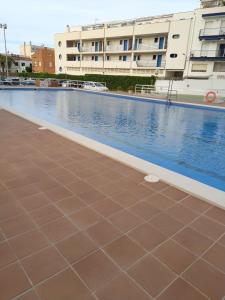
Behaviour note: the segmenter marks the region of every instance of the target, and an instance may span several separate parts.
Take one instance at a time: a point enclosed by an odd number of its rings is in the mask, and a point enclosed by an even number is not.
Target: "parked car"
[[[2,83],[4,84],[2,85],[20,85],[20,78],[16,77],[10,77],[3,79]]]
[[[62,87],[66,87],[67,86],[63,86],[66,85],[66,81],[64,80],[58,80],[58,85]]]
[[[72,81],[65,81],[62,83],[62,87],[68,87],[81,88],[83,87],[83,83],[79,81],[75,81],[71,80]]]
[[[31,86],[35,85],[36,81],[34,79],[30,78],[26,78],[21,81],[21,85],[25,85],[23,86],[30,85],[28,86],[33,85]]]
[[[84,83],[83,84],[83,89],[97,91],[108,91],[108,88],[104,85],[102,83],[92,82],[86,82]]]

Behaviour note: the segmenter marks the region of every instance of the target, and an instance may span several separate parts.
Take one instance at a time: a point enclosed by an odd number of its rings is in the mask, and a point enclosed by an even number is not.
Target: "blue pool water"
[[[225,111],[216,109],[207,109],[176,105],[169,106],[163,103],[152,101],[142,101],[126,98],[109,96],[79,91],[8,91],[0,90],[0,104],[49,122],[96,140],[148,161],[182,174],[219,189],[225,191]]]

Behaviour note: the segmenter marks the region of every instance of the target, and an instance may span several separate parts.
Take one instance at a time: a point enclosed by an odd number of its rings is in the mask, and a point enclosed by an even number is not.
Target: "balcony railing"
[[[164,68],[166,64],[166,62],[164,61],[159,62],[155,61],[141,60],[140,61],[136,61],[137,67],[144,67],[151,68],[149,67],[156,68]]]
[[[102,52],[103,50],[103,48],[101,47],[97,49],[94,47],[82,47],[81,50],[83,52],[92,52],[90,53]]]
[[[152,45],[143,44],[139,44],[139,45],[134,47],[134,50],[137,51],[149,51],[162,50],[166,50],[164,49],[159,49],[159,45],[158,44],[156,45],[152,44]]]
[[[224,62],[225,58],[225,49],[220,49],[218,50],[200,50],[192,51],[190,57],[191,60],[220,60],[218,61],[223,60]]]
[[[201,0],[201,1],[203,8],[207,8],[214,7],[218,6],[224,2],[221,0]]]
[[[130,47],[125,47],[121,45],[122,46],[106,46],[105,49],[106,52],[121,52],[132,51],[132,48]]]
[[[225,27],[221,27],[219,28],[207,28],[200,30],[200,34],[199,35],[200,39],[211,39],[209,40],[216,38],[214,37],[218,38],[225,37]]]

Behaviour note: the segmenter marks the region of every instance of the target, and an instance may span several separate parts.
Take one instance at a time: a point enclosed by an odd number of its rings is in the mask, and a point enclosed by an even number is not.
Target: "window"
[[[205,64],[192,64],[192,72],[207,72],[207,65]]]
[[[67,61],[77,61],[78,60],[79,61],[80,56],[72,54],[67,54]]]
[[[134,61],[140,61],[141,60],[141,56],[139,55],[134,55]]]
[[[170,58],[177,58],[178,55],[176,53],[172,53],[171,55],[170,53]]]
[[[95,57],[93,55],[92,57],[92,61],[94,61]]]
[[[95,56],[95,61],[98,61],[99,59],[99,57],[97,56]]]
[[[213,72],[225,72],[225,63],[219,62],[215,62]]]
[[[74,41],[72,40],[68,40],[66,41],[66,45],[69,49],[70,48],[74,47]]]
[[[175,39],[179,39],[180,37],[180,35],[179,34],[176,34],[172,35],[172,38]]]
[[[142,44],[142,38],[139,38],[139,44]]]
[[[62,70],[62,67],[59,67],[59,72],[62,72],[63,68]]]
[[[59,55],[59,59],[61,60],[62,59],[62,55],[60,53]]]
[[[95,42],[92,42],[92,46],[95,46]]]
[[[92,56],[92,61],[98,61],[99,59],[99,57],[97,56]]]
[[[24,68],[25,64],[26,63],[21,63],[21,67],[22,65]]]
[[[157,56],[158,55],[153,55],[153,60],[156,60]]]
[[[18,62],[15,62],[15,66],[18,66]]]
[[[59,48],[60,47],[62,46],[62,42],[60,40],[58,43]]]
[[[158,43],[159,40],[157,36],[154,40],[155,43]]]
[[[119,56],[119,60],[122,61],[127,61],[127,56]]]
[[[110,60],[110,56],[106,56],[106,60],[109,61]]]
[[[123,43],[123,40],[120,40],[120,45],[124,44]]]
[[[107,45],[109,46],[110,45],[110,41],[107,41]]]

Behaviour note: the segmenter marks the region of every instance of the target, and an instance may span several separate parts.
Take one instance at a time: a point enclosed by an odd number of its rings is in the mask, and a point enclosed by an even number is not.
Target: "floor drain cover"
[[[144,179],[146,182],[155,183],[159,182],[160,180],[158,176],[154,175],[149,175],[144,178]]]
[[[47,128],[43,127],[39,127],[38,130],[47,130]]]

